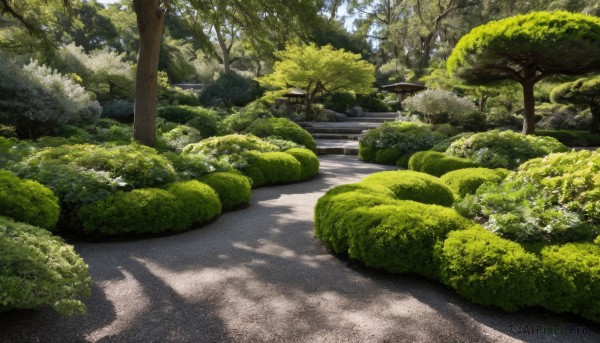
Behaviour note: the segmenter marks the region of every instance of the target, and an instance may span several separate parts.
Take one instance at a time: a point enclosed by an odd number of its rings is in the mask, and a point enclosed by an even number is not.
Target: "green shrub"
[[[435,255],[439,263],[439,272],[440,280],[445,284],[455,289],[461,295],[477,304],[497,306],[507,311],[514,311],[523,307],[537,305],[542,300],[538,291],[538,287],[541,282],[540,273],[542,266],[538,258],[533,254],[526,251],[518,244],[499,237],[475,225],[472,229],[451,232],[443,243],[437,246]]]
[[[255,99],[261,96],[261,94],[258,83],[252,79],[240,75],[234,71],[230,71],[221,74],[217,80],[203,88],[200,99],[203,104],[209,106],[222,106],[229,108],[236,106],[245,106]]]
[[[466,168],[449,172],[445,174],[441,177],[441,181],[447,185],[454,193],[457,199],[461,199],[470,194],[475,194],[478,188],[485,183],[493,183],[498,184],[504,180],[508,174],[508,170],[504,169],[471,168]]]
[[[209,138],[198,143],[189,145],[183,149],[183,154],[201,154],[205,156],[211,156],[232,165],[235,169],[246,169],[252,157],[245,153],[252,151],[265,152],[278,151],[278,147],[272,144],[268,143],[253,135],[244,135],[235,134]]]
[[[450,137],[441,141],[434,145],[432,149],[431,150],[439,152],[446,152],[451,145],[451,144],[460,139],[469,137],[475,134],[474,132],[465,132]]]
[[[254,188],[266,185],[270,185],[288,183],[300,180],[302,175],[302,165],[295,157],[289,154],[281,152],[267,152],[261,154],[250,164],[249,169],[248,176],[252,178]]]
[[[231,172],[216,172],[200,177],[199,181],[208,185],[218,193],[223,210],[230,210],[249,204],[251,196],[251,185],[249,180],[246,176]]]
[[[219,195],[213,188],[208,185],[195,180],[179,182],[171,184],[167,187],[167,191],[175,196],[180,208],[176,214],[178,217],[171,230],[176,231],[185,229],[195,224],[201,224],[209,222],[220,214],[222,209],[221,203],[219,199]]]
[[[377,129],[370,130],[361,136],[359,143],[359,159],[370,162],[395,165],[398,159],[404,155],[411,155],[419,151],[431,149],[442,137],[441,133],[433,132],[431,126],[421,124],[401,122],[394,122],[390,123],[385,123]],[[384,152],[378,154],[379,150],[384,150]]]
[[[203,138],[207,138],[213,136],[217,133],[217,125],[219,118],[218,112],[200,107],[194,106],[196,107],[179,105],[180,106],[173,106],[161,107],[158,112],[158,116],[169,122],[174,122],[180,124],[185,124],[198,130]]]
[[[451,171],[468,168],[473,168],[478,167],[478,164],[468,159],[453,157],[455,156],[450,156],[443,153],[432,151],[422,151],[413,154],[409,161],[408,168],[412,170],[425,173],[439,177]]]
[[[591,147],[600,146],[600,136],[592,134],[586,131],[566,130],[536,130],[536,135],[541,136],[545,136],[552,137],[556,139],[563,144],[570,147]]]
[[[316,155],[311,151],[307,149],[299,148],[293,148],[285,151],[285,153],[290,154],[300,162],[302,169],[300,179],[304,180],[317,175],[319,171],[320,163]]]
[[[267,142],[276,146],[277,146],[280,151],[283,151],[295,148],[304,148],[303,146],[292,141],[278,138],[273,136],[263,138],[263,141]]]
[[[263,108],[257,104],[252,104],[248,106],[239,110],[239,111],[232,114],[223,119],[219,125],[219,132],[222,134],[228,134],[239,133],[245,130],[256,120],[262,118],[273,118],[273,115],[267,109]]]
[[[267,118],[263,119],[257,119],[243,132],[245,133],[252,134],[264,138],[271,136],[292,141],[299,144],[316,153],[316,142],[310,133],[295,123],[285,118]]]
[[[176,171],[179,179],[183,180],[196,179],[204,175],[215,172],[220,172],[232,170],[234,168],[230,164],[223,160],[220,160],[213,156],[204,155],[200,153],[192,154],[178,154],[171,152],[162,153],[162,156],[169,160],[172,164]]]
[[[327,108],[340,113],[344,113],[353,106],[356,102],[356,98],[353,93],[345,92],[335,92],[324,97],[320,102]]]
[[[437,274],[437,265],[434,260],[434,245],[444,241],[449,231],[460,230],[468,226],[470,222],[451,209],[433,205],[428,205],[410,201],[397,201],[396,204],[355,208],[348,211],[339,224],[343,228],[348,231],[349,245],[348,253],[350,257],[364,262],[367,266],[385,270],[396,273],[418,273],[428,277],[435,278]]]
[[[530,135],[524,135],[510,131],[493,130],[487,132],[475,134],[469,137],[464,137],[451,144],[446,153],[453,156],[468,158],[488,168],[502,168],[515,169],[521,164],[528,160],[539,157],[545,156],[552,153],[565,152],[570,150],[555,139],[550,137],[538,137]]]
[[[402,155],[396,162],[396,166],[398,167],[407,169],[408,167],[411,155],[409,154],[404,154],[406,155]]]
[[[196,143],[202,140],[202,136],[199,130],[189,126],[185,125],[180,125],[175,128],[169,131],[164,133],[159,137],[159,141],[163,141],[166,146],[170,149],[179,152],[185,147],[190,144]]]
[[[13,174],[4,170],[0,170],[0,216],[9,217],[20,222],[24,222],[47,229],[52,229],[58,221],[60,210],[58,203],[58,199],[51,190],[47,188],[35,181],[29,180],[22,180]]]
[[[434,204],[448,207],[452,206],[454,199],[452,192],[439,178],[427,174],[411,171],[386,171],[373,174],[364,178],[362,182],[366,184],[375,184],[382,185],[390,189],[394,193],[396,198],[400,200],[411,200],[422,203],[429,204]]]
[[[21,309],[31,309],[46,305],[52,306],[56,311],[64,315],[85,314],[85,306],[79,299],[90,295],[91,279],[88,274],[88,267],[71,246],[67,244],[59,238],[51,235],[48,231],[29,225],[15,222],[10,219],[0,217],[0,267],[0,310]]]

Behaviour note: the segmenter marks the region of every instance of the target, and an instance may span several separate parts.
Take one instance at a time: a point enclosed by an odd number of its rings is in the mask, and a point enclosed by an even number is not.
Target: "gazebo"
[[[278,105],[280,104],[284,104],[288,106],[288,108],[292,107],[288,105],[294,105],[297,113],[299,105],[303,104],[307,95],[307,92],[301,89],[297,88],[291,88],[287,93],[283,94],[284,100],[283,98],[281,102],[278,101]]]
[[[415,94],[416,93],[428,89],[424,84],[416,83],[399,82],[397,83],[381,86],[380,89],[386,91],[392,92],[397,94],[397,102],[398,110],[402,110],[402,101],[407,97]]]

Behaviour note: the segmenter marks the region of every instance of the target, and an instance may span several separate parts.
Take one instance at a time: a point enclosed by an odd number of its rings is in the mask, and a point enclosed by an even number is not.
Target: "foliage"
[[[85,304],[79,299],[90,295],[91,280],[88,274],[88,267],[71,246],[67,244],[61,239],[52,235],[47,231],[27,224],[17,223],[8,218],[0,217],[0,274],[0,310],[19,309],[30,309],[48,305],[61,314],[66,315],[85,314]]]
[[[285,118],[268,118],[264,119],[256,119],[243,133],[252,134],[258,137],[265,138],[271,136],[292,141],[299,144],[316,153],[316,142],[310,133],[295,123]]]
[[[105,103],[104,103],[102,107],[102,118],[110,118],[120,120],[125,120],[133,117],[134,111],[134,106],[133,102],[126,100],[117,100]]]
[[[284,151],[289,149],[298,148],[304,148],[303,146],[292,141],[279,138],[272,136],[268,136],[270,137],[263,138],[264,141],[274,145],[277,146],[280,151]]]
[[[20,222],[24,222],[47,229],[52,229],[59,219],[60,210],[58,203],[58,198],[47,188],[35,181],[29,180],[22,180],[13,174],[4,170],[0,170],[0,216],[8,217]]]
[[[317,175],[319,172],[320,163],[318,157],[311,151],[307,149],[301,148],[294,148],[283,151],[286,153],[292,155],[295,159],[299,161],[301,165],[301,174],[300,179],[304,180]]]
[[[207,223],[220,213],[221,205],[217,193],[210,187],[197,181],[193,180],[184,182],[171,184],[167,190],[152,188],[136,189],[130,192],[117,192],[93,204],[82,207],[78,212],[78,217],[82,224],[81,228],[85,233],[100,236],[118,236],[134,234],[152,234],[168,232],[177,232],[188,228],[193,224]]]
[[[395,165],[398,158],[404,155],[411,155],[418,151],[427,150],[431,149],[438,141],[442,139],[442,135],[434,132],[430,126],[415,123],[397,122],[385,123],[378,128],[374,129],[368,131],[360,137],[359,154],[359,158],[364,161],[369,162],[382,163]],[[380,149],[384,151],[379,153]],[[392,161],[395,157],[397,160]]]
[[[596,133],[600,132],[600,76],[594,76],[596,77],[584,78],[568,83],[563,84],[553,89],[550,95],[552,102],[577,104],[580,105],[589,106],[593,119],[591,131]]]
[[[473,132],[465,132],[454,135],[449,138],[445,139],[434,145],[432,149],[431,150],[439,152],[446,152],[446,151],[451,145],[451,144],[460,139],[464,137],[464,138],[469,137],[476,133]]]
[[[252,123],[258,119],[263,119],[272,118],[273,116],[269,111],[255,104],[252,104],[226,117],[219,125],[219,132],[222,134],[227,134],[238,133],[242,132],[248,128]]]
[[[245,170],[248,176],[252,179],[253,183],[252,186],[255,188],[267,185],[281,184],[299,181],[302,176],[302,165],[293,155],[282,152],[267,152],[258,154]]]
[[[447,154],[459,157],[468,158],[486,167],[493,168],[503,168],[514,169],[524,162],[533,158],[540,157],[553,153],[568,151],[568,148],[552,137],[523,136],[511,131],[492,130],[484,133],[478,133],[468,137],[464,137],[452,143],[446,152]]]
[[[478,167],[478,164],[468,159],[451,156],[439,152],[431,151],[423,151],[413,154],[408,163],[408,169],[429,174],[435,176],[440,177],[445,174],[452,171],[461,169]]]
[[[230,71],[222,74],[215,82],[210,84],[203,88],[200,99],[202,104],[209,106],[223,106],[228,109],[237,106],[243,107],[260,96],[257,82],[238,74],[234,71]]]
[[[477,107],[468,98],[462,98],[451,92],[442,90],[426,90],[404,100],[403,105],[408,111],[415,111],[421,114],[431,124],[436,124],[452,122],[460,124],[460,117],[478,111]]]
[[[336,112],[344,113],[354,105],[356,104],[356,97],[353,93],[347,92],[336,92],[327,95],[317,100],[323,103],[326,109],[330,109]]]
[[[547,136],[552,137],[556,139],[563,144],[569,147],[587,147],[600,146],[600,136],[596,135],[590,133],[585,131],[569,130],[537,130],[535,135],[542,136]]]
[[[215,135],[217,131],[217,123],[219,119],[218,112],[200,107],[196,107],[181,105],[176,106],[168,106],[159,108],[158,113],[158,117],[162,118],[170,122],[173,122],[181,124],[185,124],[199,130],[202,137],[207,138]]]
[[[367,184],[375,184],[384,186],[390,189],[393,193],[396,199],[403,200],[410,200],[426,204],[432,204],[450,207],[454,201],[452,191],[436,177],[426,174],[413,171],[387,171],[373,174],[363,179],[362,183]]]
[[[228,171],[234,168],[229,163],[214,156],[210,155],[205,155],[201,153],[187,154],[179,154],[171,152],[162,153],[162,156],[169,160],[172,164],[176,171],[179,179],[184,180],[197,179],[204,175],[216,172]]]
[[[21,137],[34,138],[50,133],[67,124],[75,124],[90,123],[96,121],[101,113],[101,107],[85,89],[69,78],[60,74],[48,67],[41,65],[35,61],[21,67],[2,54],[1,58],[7,62],[0,65],[0,93],[4,94],[0,101],[0,121],[5,124],[13,125]]]
[[[440,278],[443,283],[457,290],[459,294],[476,303],[483,305],[492,305],[497,306],[507,311],[514,311],[524,307],[536,305],[542,301],[538,287],[542,265],[539,260],[534,254],[528,252],[518,244],[501,238],[476,226],[471,229],[451,232],[448,237],[438,248],[436,252],[437,258],[440,262]]]
[[[227,211],[235,209],[241,206],[249,204],[251,196],[251,185],[249,180],[246,176],[238,174],[234,172],[215,172],[203,176],[198,179],[201,182],[206,184],[212,188],[217,192],[224,211]]]
[[[241,170],[247,167],[251,156],[246,152],[254,151],[263,152],[278,151],[277,146],[266,142],[255,136],[251,135],[244,135],[234,134],[206,139],[198,143],[189,145],[183,149],[183,154],[200,154],[206,156],[210,156],[227,163],[231,165],[235,168]]]
[[[192,127],[185,125],[180,125],[175,128],[169,131],[162,134],[158,139],[159,142],[163,141],[165,145],[172,150],[179,152],[181,152],[183,148],[190,144],[196,143],[202,140],[202,136],[200,131]]]
[[[470,168],[466,168],[449,172],[445,174],[440,178],[454,193],[457,200],[459,200],[470,194],[475,194],[478,188],[485,183],[491,183],[498,184],[505,179],[509,172],[505,169]]]

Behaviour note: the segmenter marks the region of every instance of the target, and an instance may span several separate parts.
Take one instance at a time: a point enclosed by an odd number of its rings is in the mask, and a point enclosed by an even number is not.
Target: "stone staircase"
[[[344,121],[332,122],[307,122],[300,124],[311,133],[317,142],[317,150],[320,155],[331,154],[358,155],[358,140],[363,131],[379,127],[385,122],[395,121],[397,115],[396,111],[386,113],[365,113],[365,115],[360,117],[347,117]]]

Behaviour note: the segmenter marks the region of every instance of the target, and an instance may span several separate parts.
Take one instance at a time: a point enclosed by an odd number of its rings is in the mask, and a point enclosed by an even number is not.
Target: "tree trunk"
[[[220,25],[215,25],[215,30],[219,45],[221,49],[223,56],[223,68],[225,73],[228,73],[230,70],[231,58],[230,53],[230,49],[228,48],[224,38],[220,30],[221,29]]]
[[[134,0],[133,3],[137,18],[138,29],[140,38],[140,45],[137,62],[135,98],[134,117],[133,137],[144,145],[153,146],[156,139],[156,121],[158,97],[158,67],[160,48],[165,16],[166,12],[166,8],[161,8],[159,0]],[[169,3],[165,0],[165,4]]]
[[[489,100],[489,95],[485,94],[485,92],[482,92],[480,99],[479,108],[480,112],[485,112],[487,104],[488,98]]]
[[[306,113],[306,117],[305,120],[308,121],[313,121],[314,119],[312,113],[312,104],[313,100],[310,95],[307,95],[305,103],[306,109],[305,108]]]
[[[524,117],[523,128],[522,132],[524,135],[535,134],[535,106],[534,87],[535,81],[531,79],[525,79],[521,84],[523,89],[524,101],[524,111],[523,115]]]

